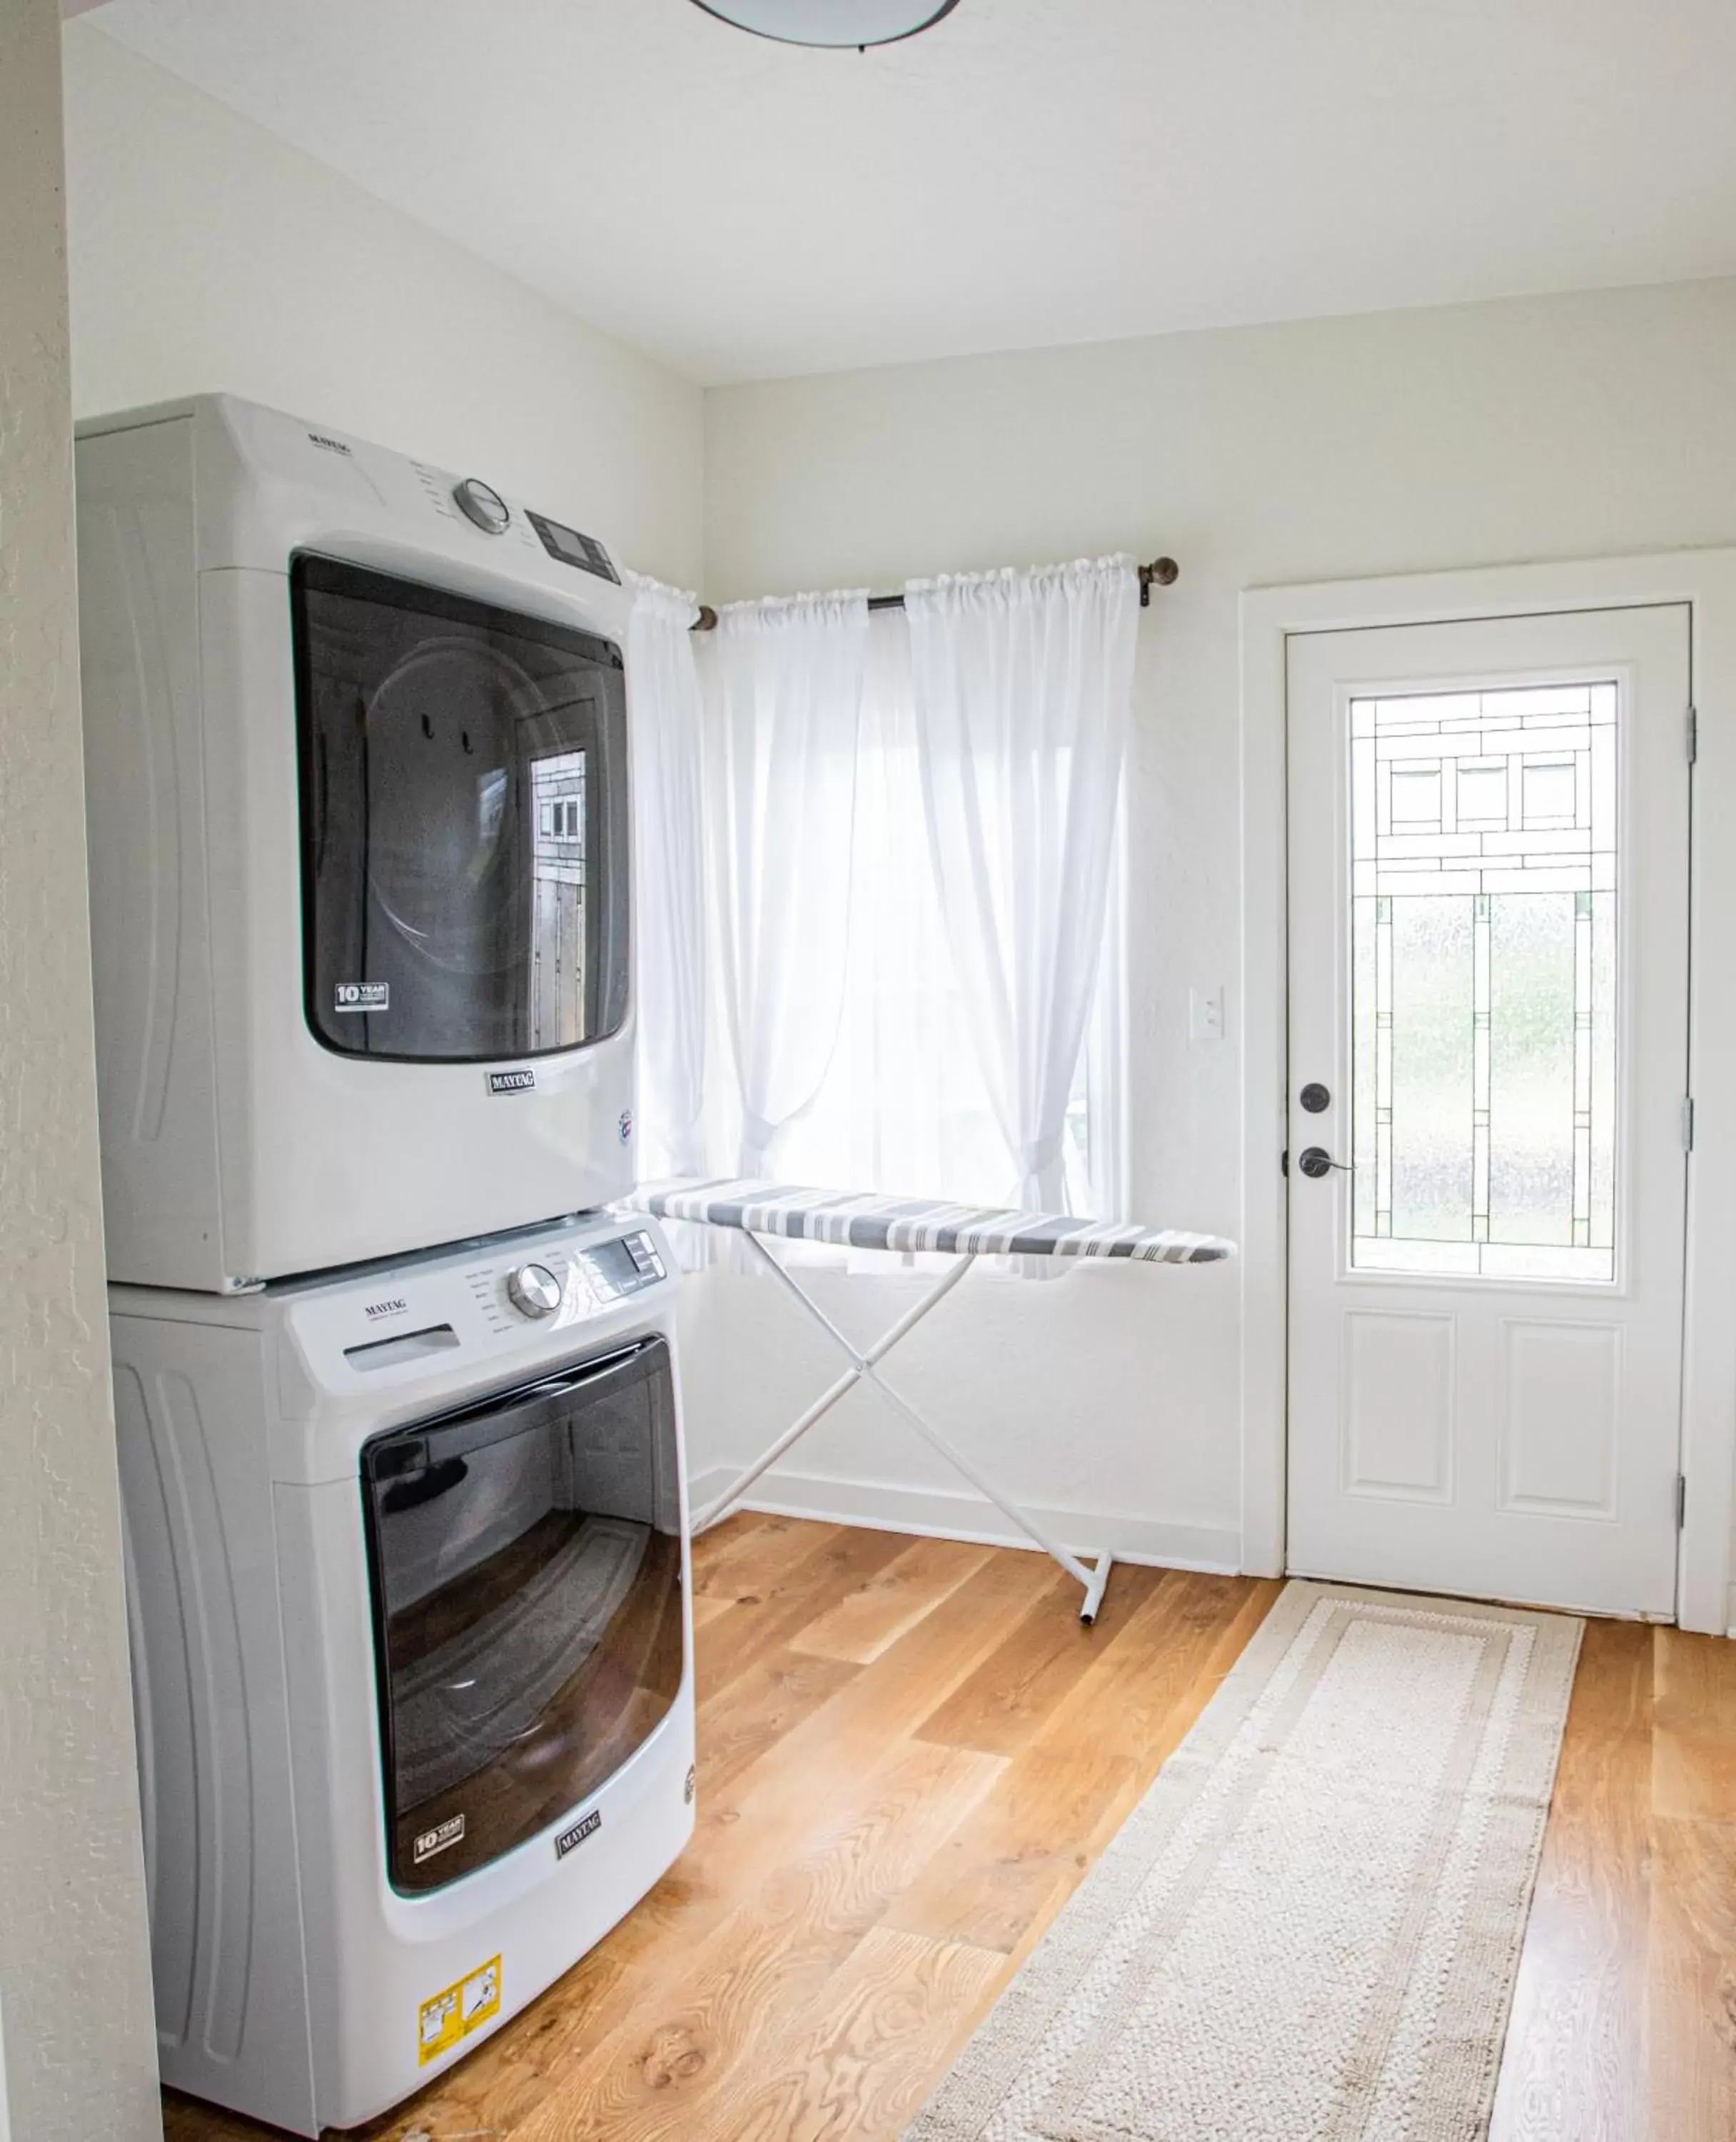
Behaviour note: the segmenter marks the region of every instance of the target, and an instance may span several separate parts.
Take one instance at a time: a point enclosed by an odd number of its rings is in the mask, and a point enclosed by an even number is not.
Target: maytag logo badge
[[[594,1810],[557,1836],[555,1842],[557,1859],[562,1858],[601,1829],[602,1817],[600,1811]]]
[[[509,1070],[490,1071],[487,1075],[488,1090],[492,1094],[512,1093],[535,1089],[535,1074],[531,1068],[520,1068]]]
[[[419,1864],[453,1846],[465,1836],[466,1816],[461,1812],[429,1830],[417,1836],[412,1847],[412,1863]]]
[[[407,1310],[407,1302],[405,1297],[390,1297],[364,1305],[364,1314],[371,1321],[403,1313]]]
[[[334,1011],[338,1014],[383,1012],[389,1009],[390,985],[383,983],[340,983],[334,985]]]
[[[307,435],[312,443],[317,447],[348,457],[353,457],[352,448],[343,442],[328,436],[309,431]]]

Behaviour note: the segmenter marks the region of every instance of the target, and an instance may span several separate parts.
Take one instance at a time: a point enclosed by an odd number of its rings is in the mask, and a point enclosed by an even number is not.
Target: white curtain
[[[801,1182],[905,1192],[991,1205],[1006,1197],[1012,1163],[984,1089],[971,1038],[969,1005],[958,985],[933,880],[910,687],[908,626],[900,611],[872,615],[856,772],[852,905],[840,1039],[816,1102],[780,1139],[779,1168]],[[860,1253],[864,1268],[877,1268],[872,1253]]]
[[[734,605],[723,609],[708,659],[707,786],[716,875],[720,985],[737,1082],[741,1128],[737,1167],[743,1176],[765,1175],[777,1135],[811,1107],[825,1079],[839,1034],[848,951],[857,744],[868,644],[867,597],[861,591]]]
[[[1137,575],[1129,557],[914,583],[906,590],[915,708],[931,855],[956,972],[972,1003],[972,1030],[991,1101],[1018,1168],[1018,1202],[1048,1210],[1063,1205],[1065,1118],[1099,967],[1131,709],[1137,622]]]
[[[1127,787],[1124,779],[1117,815],[1117,827],[1109,868],[1101,963],[1085,1044],[1086,1138],[1080,1196],[1073,1208],[1105,1221],[1132,1217],[1126,1098],[1127,1065]],[[1069,1183],[1074,1180],[1069,1153]]]
[[[704,1172],[706,940],[700,693],[690,629],[698,612],[694,597],[632,575],[634,601],[629,624],[627,668],[632,754],[635,893],[634,935],[639,1079],[637,1167],[640,1180]]]

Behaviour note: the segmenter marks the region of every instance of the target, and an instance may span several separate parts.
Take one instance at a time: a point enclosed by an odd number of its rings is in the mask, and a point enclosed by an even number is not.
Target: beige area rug
[[[1486,2130],[1581,1633],[1578,1619],[1294,1581],[1108,1850],[979,2029],[905,2142],[1475,2142]]]

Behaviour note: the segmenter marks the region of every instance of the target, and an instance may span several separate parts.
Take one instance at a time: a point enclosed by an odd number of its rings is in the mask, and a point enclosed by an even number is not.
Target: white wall
[[[6,2040],[0,2129],[28,2142],[128,2141],[160,2133],[103,1282],[81,782],[61,148],[58,0],[10,0],[0,12],[0,1426],[7,1468],[0,1499],[0,1997]]]
[[[706,397],[81,22],[67,32],[76,402],[91,412],[201,387],[227,387],[493,477],[612,537],[631,562],[718,598],[816,585],[895,585],[909,574],[1123,548],[1175,553],[1184,573],[1145,624],[1132,790],[1133,1180],[1139,1214],[1234,1233],[1238,1215],[1236,595],[1248,585],[1726,541],[1736,537],[1736,283],[1707,284],[1164,338],[716,390]],[[977,1281],[914,1341],[902,1370],[1039,1506],[1083,1514],[1069,1533],[1168,1558],[1233,1562],[1237,1513],[1235,1278],[1224,1269],[1079,1272],[1040,1291]],[[695,1463],[702,1476],[744,1456],[831,1372],[832,1360],[762,1282],[724,1271],[692,1289],[689,1358]],[[967,1528],[986,1516],[873,1400],[857,1397],[808,1444],[771,1492],[794,1505]],[[825,1290],[844,1320],[870,1331],[910,1285],[831,1277]],[[1189,1047],[1188,988],[1230,988],[1230,1042]]]
[[[102,33],[99,17],[68,26],[65,49],[75,408],[85,416],[209,389],[233,392],[486,478],[604,537],[634,565],[688,587],[698,581],[701,560],[702,395],[692,383],[605,337],[529,288],[432,232]]]
[[[895,587],[910,575],[1122,549],[1176,555],[1182,573],[1146,620],[1132,789],[1132,1177],[1139,1217],[1234,1234],[1239,1208],[1237,595],[1249,585],[1729,542],[1736,531],[1736,281],[1176,336],[719,389],[707,397],[707,593],[710,599],[838,584]],[[1234,1556],[1238,1511],[1238,1333],[1234,1275],[1223,1268],[1083,1273],[1038,1291],[969,1281],[906,1360],[906,1381],[1036,1502],[1088,1512],[1073,1537]],[[703,1283],[689,1356],[693,1459],[700,1473],[744,1456],[816,1388],[832,1365],[790,1328],[791,1312],[766,1285],[732,1276]],[[767,1489],[794,1506],[920,1513],[915,1491],[945,1480],[875,1401],[857,1396],[792,1460],[811,1480]],[[1228,985],[1230,1045],[1189,1046],[1187,991]],[[903,1294],[900,1283],[837,1279],[831,1296],[866,1330]]]

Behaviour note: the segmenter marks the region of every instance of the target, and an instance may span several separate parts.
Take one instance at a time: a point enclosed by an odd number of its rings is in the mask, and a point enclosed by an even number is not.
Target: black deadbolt
[[[1300,1105],[1304,1111],[1312,1113],[1322,1113],[1330,1106],[1331,1097],[1329,1090],[1324,1084],[1311,1081],[1302,1088],[1299,1097]]]

